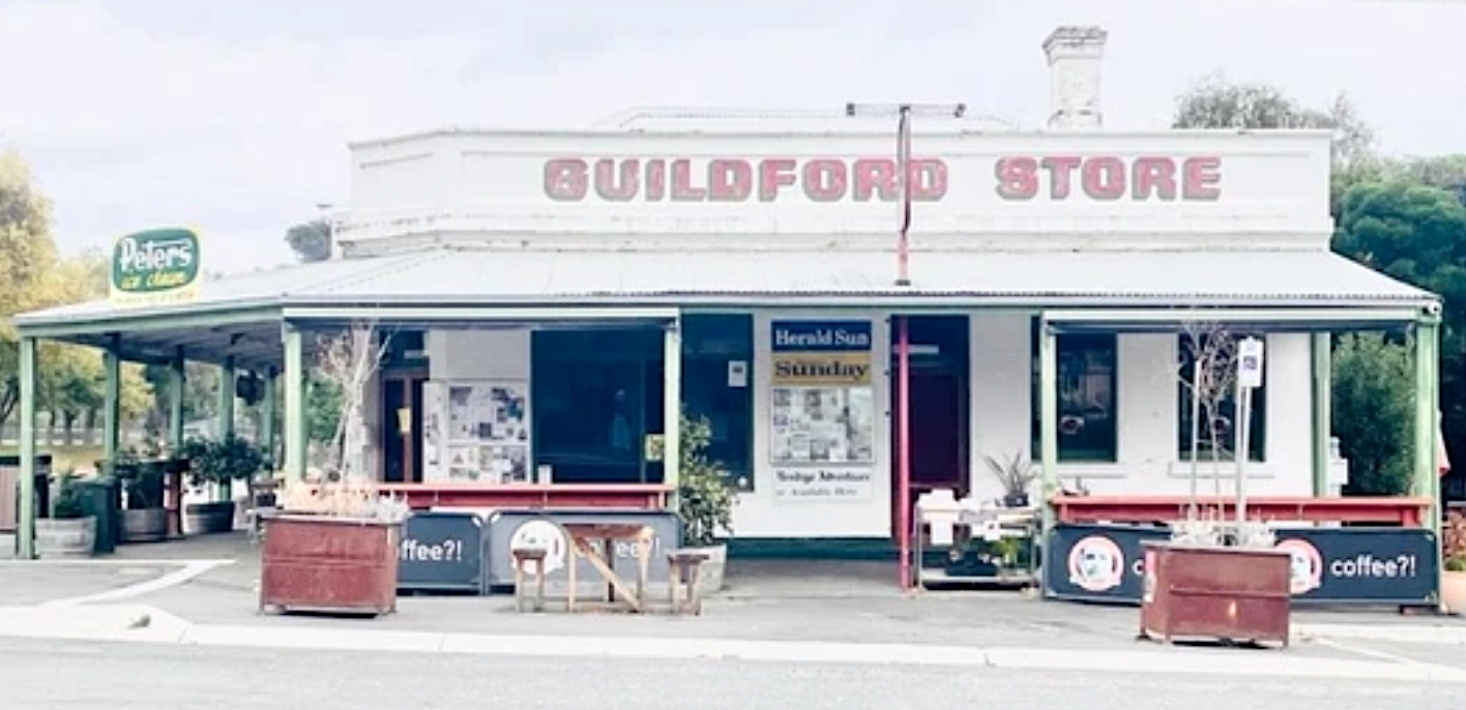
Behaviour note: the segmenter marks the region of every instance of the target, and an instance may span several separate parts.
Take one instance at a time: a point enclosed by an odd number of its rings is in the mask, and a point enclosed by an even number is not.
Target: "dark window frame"
[[[1058,452],[1058,463],[1109,464],[1118,463],[1119,441],[1118,336],[1114,333],[1061,333],[1056,336],[1059,384],[1060,388],[1058,414],[1061,419]],[[1076,379],[1103,378],[1108,400],[1100,409],[1108,409],[1107,414],[1096,428],[1100,431],[1081,447],[1074,438],[1083,434],[1083,427],[1096,420],[1094,411],[1086,412],[1072,402],[1065,402],[1063,382]],[[1040,321],[1036,316],[1031,323],[1030,338],[1031,386],[1030,396],[1031,414],[1030,460],[1037,464],[1042,462],[1041,440]],[[1081,426],[1079,432],[1069,435],[1067,447],[1064,423],[1066,415]],[[1100,371],[1083,373],[1074,368],[1081,362],[1093,368],[1098,363]]]
[[[1190,336],[1181,333],[1176,339],[1177,355],[1177,411],[1178,417],[1177,440],[1178,462],[1191,464],[1191,408],[1190,385],[1192,378],[1192,354],[1188,344]],[[1248,462],[1265,464],[1267,450],[1268,377],[1265,357],[1262,386],[1253,391],[1251,402]],[[1198,447],[1198,456],[1201,464],[1213,461],[1211,444],[1203,428]],[[1234,391],[1221,404],[1221,416],[1229,420],[1235,418],[1236,404]],[[1235,456],[1231,448],[1233,434],[1227,433],[1219,460],[1223,462],[1235,462]],[[1239,341],[1250,336],[1263,341],[1265,352],[1268,347],[1267,334],[1260,332],[1242,332],[1229,335]]]
[[[707,416],[714,427],[714,441],[709,447],[709,459],[723,466],[729,483],[741,491],[750,492],[755,489],[756,390],[754,329],[756,320],[751,312],[699,312],[682,314],[682,404],[688,417]],[[729,387],[728,382],[728,364],[739,359],[746,365],[744,387]],[[709,410],[703,406],[709,402],[724,411]],[[725,423],[726,433],[717,431],[720,420]]]

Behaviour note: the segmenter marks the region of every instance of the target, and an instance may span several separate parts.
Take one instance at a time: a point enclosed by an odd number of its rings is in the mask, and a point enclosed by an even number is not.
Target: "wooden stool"
[[[548,551],[542,548],[518,548],[511,551],[514,562],[516,609],[523,611],[525,585],[524,580],[526,566],[532,567],[531,573],[535,582],[535,590],[532,607],[534,611],[541,611],[544,605],[545,593],[545,561]]]
[[[702,582],[701,565],[711,557],[707,553],[682,550],[669,552],[668,557],[671,568],[669,572],[669,595],[673,614],[689,612],[695,615],[701,615],[701,586]],[[679,600],[679,585],[685,590],[685,596]]]

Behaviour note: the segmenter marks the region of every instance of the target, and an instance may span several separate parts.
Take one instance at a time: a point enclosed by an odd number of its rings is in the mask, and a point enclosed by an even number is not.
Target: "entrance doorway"
[[[427,372],[418,370],[399,370],[382,373],[381,449],[383,453],[383,481],[389,483],[410,483],[422,481],[423,384],[427,379]]]
[[[967,316],[908,316],[909,366],[910,501],[912,506],[922,493],[941,488],[953,489],[958,498],[965,496],[970,488],[969,365],[969,322]],[[897,410],[900,400],[900,382],[897,350],[900,316],[892,318],[890,371],[892,452],[890,473],[894,492],[899,482],[900,446]],[[892,533],[895,537],[900,496],[892,495]]]

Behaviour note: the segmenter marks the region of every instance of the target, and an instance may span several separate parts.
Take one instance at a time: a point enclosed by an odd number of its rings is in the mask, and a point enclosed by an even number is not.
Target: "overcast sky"
[[[1324,106],[1341,90],[1351,95],[1390,151],[1417,154],[1466,152],[1466,69],[1459,54],[1466,0],[644,0],[240,0],[112,0],[100,2],[0,0],[0,142],[22,150],[55,203],[57,236],[66,250],[108,245],[121,233],[162,224],[195,223],[210,241],[211,269],[253,268],[291,260],[282,238],[287,225],[317,216],[316,204],[344,200],[349,179],[346,141],[445,126],[582,126],[631,105],[830,108],[850,100],[967,102],[970,111],[1038,126],[1048,111],[1047,71],[1039,43],[1057,24],[1100,24],[1109,31],[1102,106],[1108,128],[1164,128],[1176,95],[1207,73],[1274,83],[1306,103]]]

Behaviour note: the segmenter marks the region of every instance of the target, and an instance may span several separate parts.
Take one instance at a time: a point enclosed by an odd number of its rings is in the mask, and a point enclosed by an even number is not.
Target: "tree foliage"
[[[28,166],[19,155],[11,151],[0,153],[0,277],[6,278],[6,288],[0,291],[0,421],[8,419],[19,402],[18,342],[12,319],[17,314],[59,305],[105,298],[108,286],[108,259],[100,251],[89,251],[65,260],[58,255],[51,230],[51,203],[36,187]],[[46,341],[37,348],[37,379],[38,410],[51,413],[52,424],[60,423],[68,430],[78,418],[90,421],[101,407],[105,388],[101,353],[95,349]],[[121,410],[124,417],[134,417],[148,410],[149,388],[138,366],[123,366]]]
[[[287,231],[285,239],[301,263],[308,263],[330,259],[332,248],[332,231],[330,222],[325,219],[318,219],[313,221],[292,226]]]
[[[1362,495],[1397,495],[1407,493],[1411,484],[1413,453],[1413,355],[1404,345],[1389,342],[1381,333],[1343,335],[1333,353],[1333,432],[1339,438],[1341,454],[1350,462],[1350,480],[1345,492]]]
[[[1178,98],[1172,124],[1174,128],[1291,129],[1329,129],[1334,131],[1333,153],[1337,163],[1350,164],[1372,156],[1375,143],[1374,132],[1362,119],[1353,103],[1344,95],[1339,95],[1328,109],[1321,110],[1303,106],[1275,87],[1266,84],[1230,82],[1218,74],[1205,79]]]

